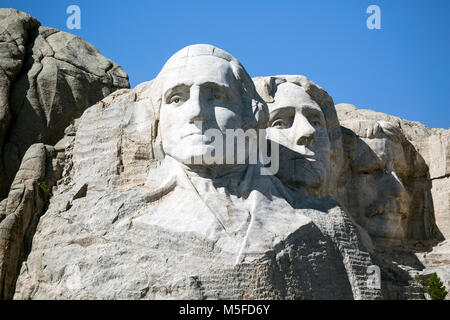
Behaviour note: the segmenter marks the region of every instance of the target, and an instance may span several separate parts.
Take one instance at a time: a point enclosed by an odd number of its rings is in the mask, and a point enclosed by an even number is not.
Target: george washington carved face
[[[190,163],[192,157],[205,156],[209,148],[213,148],[211,137],[205,136],[205,131],[209,129],[219,129],[224,135],[226,129],[242,128],[241,103],[237,82],[234,77],[228,61],[212,56],[199,56],[191,59],[182,67],[172,69],[164,75],[163,99],[160,112],[161,122],[161,134],[165,152],[182,163]]]
[[[160,109],[160,130],[164,152],[184,164],[192,164],[193,159],[203,157],[215,152],[220,152],[225,158],[226,150],[216,150],[218,145],[214,143],[216,137],[207,133],[212,131],[217,132],[224,138],[228,131],[256,126],[257,121],[253,110],[252,100],[256,94],[250,78],[244,69],[235,58],[220,49],[207,45],[195,45],[183,49],[173,56],[166,64],[158,77],[162,93]],[[218,162],[225,163],[225,159]]]

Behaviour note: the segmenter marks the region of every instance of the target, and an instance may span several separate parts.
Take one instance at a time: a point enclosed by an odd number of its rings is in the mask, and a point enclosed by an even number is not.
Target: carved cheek
[[[328,158],[331,151],[330,148],[330,143],[327,131],[325,130],[327,129],[322,129],[318,131],[316,135],[316,141],[315,146],[316,144],[316,149],[323,153],[328,155]]]
[[[296,148],[295,147],[295,146],[290,140],[290,136],[291,134],[290,129],[286,129],[268,128],[267,131],[268,138],[273,141],[290,149]]]

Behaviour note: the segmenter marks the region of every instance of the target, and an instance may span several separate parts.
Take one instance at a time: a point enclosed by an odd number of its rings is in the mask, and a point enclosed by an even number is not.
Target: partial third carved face
[[[160,127],[163,145],[165,153],[185,164],[191,164],[193,158],[205,156],[213,147],[211,137],[205,136],[205,131],[209,129],[216,129],[225,134],[226,129],[237,129],[242,127],[242,104],[240,96],[239,85],[234,76],[229,62],[218,57],[205,55],[201,56],[191,57],[182,63],[175,61],[174,66],[163,74],[163,94],[160,115]]]
[[[374,237],[394,239],[400,239],[404,238],[406,230],[406,223],[411,200],[402,181],[402,176],[404,176],[408,166],[402,144],[393,140],[386,136],[377,138],[360,138],[357,143],[355,159],[352,164],[354,191],[356,191],[351,195],[356,211],[360,213],[359,222],[366,227],[369,233]]]
[[[277,176],[286,184],[297,187],[306,187],[306,189],[316,189],[323,185],[329,175],[330,161],[330,144],[324,115],[319,106],[305,91],[302,87],[292,83],[284,83],[278,86],[273,103],[268,104],[270,115],[267,132],[268,139],[278,143],[280,147],[280,168]]]

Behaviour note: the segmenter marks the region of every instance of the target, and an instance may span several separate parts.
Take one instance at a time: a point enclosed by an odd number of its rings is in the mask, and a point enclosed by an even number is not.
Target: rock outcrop
[[[211,179],[197,175],[169,155],[163,145],[167,142],[161,134],[162,122],[171,119],[160,115],[161,85],[159,76],[150,83],[145,83],[132,90],[117,91],[85,111],[75,124],[76,133],[73,141],[67,136],[56,145],[55,150],[65,147],[65,171],[55,187],[47,210],[40,220],[33,238],[31,251],[24,260],[15,287],[14,299],[171,299],[175,298],[196,299],[377,299],[381,298],[379,288],[368,285],[371,257],[361,243],[360,236],[347,215],[335,201],[308,198],[291,192],[275,177],[260,175],[249,166],[241,177],[241,167],[234,167],[232,181],[224,183],[223,176]],[[182,51],[201,58],[213,56],[211,63],[224,63],[229,56],[218,48],[203,45]],[[219,69],[211,68],[212,73],[196,69],[191,76],[200,71],[203,77],[217,74]],[[252,94],[251,82],[242,92],[247,97]],[[188,109],[179,111],[175,116],[181,117]],[[256,105],[248,99],[252,104],[243,104],[242,109]],[[179,103],[179,98],[173,98],[174,103]],[[176,131],[185,129],[177,126]]]
[[[448,239],[450,233],[450,130],[429,128],[419,122],[410,121],[371,110],[365,109],[359,109],[349,104],[337,104],[336,109],[340,123],[350,127],[357,125],[362,132],[359,123],[368,121],[377,122],[389,122],[402,133],[407,139],[404,144],[408,150],[408,156],[401,161],[410,161],[405,167],[412,170],[409,181],[414,180],[414,189],[410,196],[415,202],[410,212],[423,211],[421,215],[413,217],[418,224],[422,223],[427,231],[428,236],[422,235],[422,239],[432,238],[439,239]],[[417,234],[417,227],[413,227],[416,236],[409,234],[408,239],[420,239]],[[434,223],[438,230],[431,231]],[[423,199],[417,202],[419,198]]]
[[[22,262],[30,248],[33,235],[41,214],[46,208],[51,189],[59,178],[63,169],[63,154],[58,154],[54,148],[40,143],[31,146],[23,157],[21,166],[12,184],[8,197],[0,203],[0,299],[10,299],[14,293],[15,279]]]
[[[358,120],[356,119],[366,120],[383,121],[392,123],[401,129],[406,138],[411,141],[428,137],[437,133],[444,132],[444,129],[436,128],[429,128],[423,124],[417,121],[411,121],[398,117],[368,109],[360,109],[351,104],[344,103],[336,104],[336,110],[338,114],[339,121],[352,120]]]
[[[76,137],[66,136],[55,147],[56,151],[65,148],[65,170],[53,192],[48,209],[41,218],[33,239],[32,249],[23,264],[17,281],[14,299],[158,299],[177,298],[194,299],[217,298],[227,299],[276,298],[330,299],[379,298],[377,290],[366,288],[366,269],[371,264],[368,254],[358,247],[357,233],[336,207],[326,215],[317,217],[333,235],[333,240],[325,238],[323,232],[310,227],[279,244],[275,252],[259,260],[235,265],[235,257],[222,248],[220,243],[205,240],[196,232],[177,232],[154,225],[150,230],[143,221],[143,215],[154,205],[161,207],[174,188],[169,178],[167,187],[154,189],[146,186],[147,172],[154,172],[162,159],[161,149],[147,138],[155,133],[155,114],[150,100],[151,83],[144,83],[135,89],[118,91],[88,109],[76,123]],[[342,252],[334,251],[331,240],[339,242],[342,236]],[[168,219],[170,227],[181,230],[187,220],[172,225]],[[202,210],[202,202],[190,203],[197,211]],[[156,180],[165,184],[164,177],[155,176]],[[188,205],[179,198],[182,207]],[[255,239],[262,237],[258,232]],[[202,226],[192,227],[201,230]],[[353,285],[360,289],[352,290]]]
[[[450,239],[450,130],[442,130],[435,134],[428,137],[412,141],[412,143],[423,158],[429,169],[429,179],[431,182],[431,191],[434,213],[437,226],[445,239]]]
[[[126,73],[115,63],[102,56],[92,45],[73,35],[43,26],[30,15],[9,8],[0,10],[0,299],[424,299],[424,295],[413,276],[435,272],[449,285],[449,245],[450,227],[450,130],[428,128],[422,124],[347,104],[336,105],[326,91],[303,76],[283,75],[251,79],[241,64],[227,52],[209,45],[192,45],[172,56],[155,79],[130,89]],[[241,163],[225,156],[228,145],[218,146],[217,140],[231,134],[245,133],[250,143],[261,143],[279,156],[279,170],[272,175],[262,174],[273,162]],[[209,163],[210,150],[221,158]],[[231,138],[233,151],[241,140]],[[204,132],[214,128],[214,140]]]
[[[430,251],[422,254],[419,254],[418,257],[425,267],[419,274],[426,277],[434,273],[441,279],[448,292],[450,287],[450,241],[447,240],[440,243],[436,246]],[[450,299],[450,292],[445,299]]]
[[[5,198],[23,157],[28,148],[35,143],[53,145],[64,135],[64,129],[88,107],[94,104],[117,89],[129,87],[128,76],[116,63],[102,56],[98,50],[89,43],[74,35],[54,29],[40,26],[39,21],[25,13],[12,9],[0,9],[0,199]]]
[[[407,214],[397,222],[391,221],[375,224],[382,233],[402,229],[402,241],[397,241],[391,235],[373,251],[378,264],[383,265],[384,279],[391,279],[385,282],[385,287],[389,287],[387,298],[420,298],[421,294],[417,284],[411,281],[417,273],[426,276],[436,272],[448,289],[450,266],[448,252],[448,240],[438,243],[450,237],[450,130],[429,128],[422,124],[366,109],[359,109],[349,104],[337,104],[336,108],[339,119],[343,127],[344,145],[348,161],[349,154],[354,154],[358,140],[361,151],[359,162],[363,163],[364,170],[358,170],[354,163],[344,170],[346,176],[351,174],[355,177],[365,175],[363,185],[355,185],[353,179],[351,185],[341,184],[341,194],[347,194],[353,201],[364,187],[373,195],[380,191],[385,194],[377,200],[378,204],[393,198],[401,206],[408,204]],[[380,173],[374,175],[373,170],[385,167],[385,177],[389,177],[391,170],[398,182],[395,194],[386,184],[387,179]],[[364,210],[357,206],[352,208],[348,200],[341,198],[342,202],[346,204],[352,214],[361,222],[359,215],[364,215]],[[400,138],[388,143],[398,146],[386,148],[386,140],[391,139],[387,136]],[[379,180],[378,187],[370,185],[370,175]],[[368,166],[369,163],[382,163],[381,166]],[[372,152],[376,160],[368,161]],[[369,206],[376,213],[374,217],[379,216],[374,207]],[[369,225],[362,222],[364,228],[369,229]],[[396,267],[394,268],[388,261],[392,261]],[[351,194],[352,184],[355,188]],[[384,127],[387,134],[383,134]]]

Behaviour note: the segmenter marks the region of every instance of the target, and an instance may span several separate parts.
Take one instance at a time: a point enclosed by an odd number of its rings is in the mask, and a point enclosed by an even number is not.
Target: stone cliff
[[[129,88],[128,76],[120,66],[101,55],[95,47],[77,36],[51,28],[41,26],[39,21],[25,13],[12,9],[0,9],[0,199],[5,198],[23,157],[28,148],[34,143],[40,142],[53,145],[63,136],[65,128],[86,109],[119,88]]]
[[[212,45],[193,45],[180,50],[168,60],[157,77],[130,90],[127,75],[120,66],[102,56],[97,49],[77,36],[42,26],[35,18],[16,10],[0,8],[0,299],[425,299],[414,275],[436,272],[450,288],[450,180],[449,129],[431,129],[422,124],[347,104],[336,105],[326,91],[304,76],[288,75],[252,78],[232,55]],[[246,152],[243,163],[227,156],[228,145],[216,145],[218,137],[230,135],[227,130],[256,133],[246,138],[278,151],[279,169],[271,175],[262,174],[272,163],[250,162]],[[205,129],[218,133],[213,141]],[[233,151],[240,141],[231,139]]]

